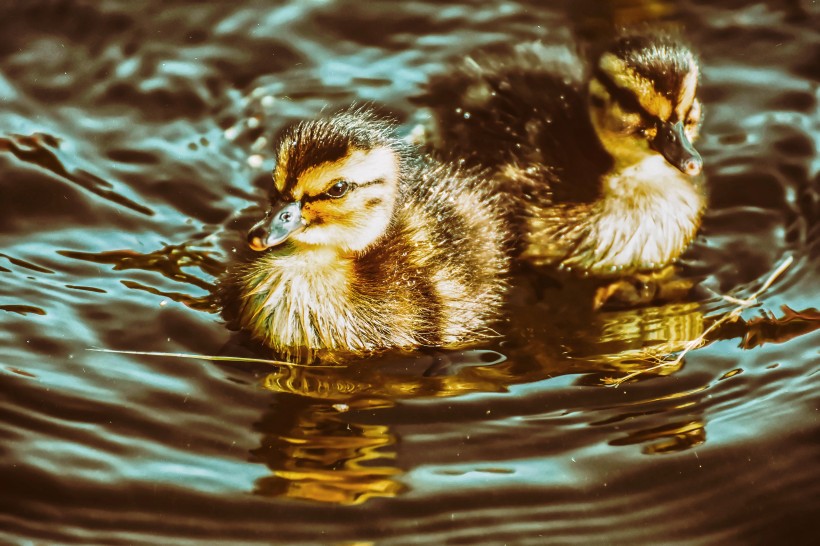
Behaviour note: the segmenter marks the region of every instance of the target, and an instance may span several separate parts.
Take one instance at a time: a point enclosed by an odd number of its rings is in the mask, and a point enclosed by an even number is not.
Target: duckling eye
[[[346,181],[342,180],[337,182],[326,191],[325,195],[332,198],[340,198],[344,196],[351,188],[351,184]]]

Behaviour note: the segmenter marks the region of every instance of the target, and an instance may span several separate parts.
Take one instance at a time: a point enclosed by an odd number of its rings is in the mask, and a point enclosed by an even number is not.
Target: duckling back
[[[363,354],[386,349],[432,346],[448,347],[479,340],[492,333],[490,326],[502,306],[508,260],[505,251],[506,230],[497,196],[492,195],[487,180],[423,156],[417,149],[394,138],[394,126],[368,110],[350,109],[324,120],[303,123],[286,130],[279,140],[272,198],[272,210],[261,224],[273,227],[251,231],[252,246],[262,249],[266,240],[275,243],[230,268],[221,285],[227,319],[282,355],[293,357],[325,352]],[[280,216],[298,211],[302,218],[297,223],[290,215],[285,223]]]
[[[503,216],[501,199],[487,179],[452,166],[425,158],[417,165],[416,184],[408,186],[404,205],[397,210],[395,239],[384,241],[393,253],[405,255],[406,268],[390,268],[393,278],[389,284],[405,284],[422,286],[426,301],[416,300],[417,312],[434,314],[429,344],[450,346],[492,334],[488,325],[503,303],[509,259],[507,252],[510,236]],[[378,275],[370,276],[368,284],[378,284]]]
[[[611,158],[599,143],[589,118],[586,100],[586,87],[589,75],[587,64],[570,43],[529,42],[475,53],[446,73],[432,77],[420,102],[433,110],[435,124],[432,130],[432,143],[445,157],[463,159],[467,164],[489,169],[500,175],[499,191],[527,194],[539,201],[590,202],[600,196],[598,179],[612,164]],[[507,182],[511,175],[515,184]]]

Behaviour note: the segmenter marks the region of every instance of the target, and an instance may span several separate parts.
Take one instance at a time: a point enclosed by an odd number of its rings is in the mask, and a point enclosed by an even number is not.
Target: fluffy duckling
[[[691,143],[698,137],[702,109],[696,96],[700,66],[691,51],[673,36],[661,33],[624,33],[589,66],[571,47],[534,43],[521,44],[507,51],[474,56],[448,73],[433,78],[421,102],[433,107],[436,120],[432,144],[456,154],[468,163],[490,168],[514,210],[522,257],[538,265],[547,265],[601,278],[658,270],[676,260],[692,241],[700,224],[705,201],[700,185],[702,159]]]
[[[350,108],[325,119],[298,123],[284,130],[276,144],[276,163],[266,216],[249,231],[248,244],[255,252],[249,259],[230,267],[220,286],[227,317],[253,337],[286,357],[313,357],[335,353],[361,355],[390,348],[449,347],[475,341],[492,333],[490,326],[502,305],[508,261],[505,246],[509,238],[498,199],[487,180],[435,161],[395,136],[395,126],[368,109]]]

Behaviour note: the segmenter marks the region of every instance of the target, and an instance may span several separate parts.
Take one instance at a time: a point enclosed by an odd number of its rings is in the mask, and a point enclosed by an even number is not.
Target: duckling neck
[[[690,243],[698,228],[705,203],[696,181],[674,168],[660,154],[653,154],[627,166],[618,165],[603,179],[602,196],[593,208],[587,240],[594,245],[594,272],[601,274],[612,274],[637,270],[652,270],[667,264],[676,259]]]

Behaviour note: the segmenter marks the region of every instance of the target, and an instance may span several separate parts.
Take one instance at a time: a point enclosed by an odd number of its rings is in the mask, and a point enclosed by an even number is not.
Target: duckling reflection
[[[421,102],[430,105],[435,113],[434,145],[471,163],[492,169],[500,189],[511,200],[521,244],[521,257],[534,264],[604,278],[658,271],[675,261],[690,244],[700,226],[705,200],[699,183],[703,160],[692,144],[698,136],[703,113],[697,94],[700,67],[691,50],[670,34],[656,32],[640,34],[624,33],[589,66],[571,46],[524,43],[509,51],[477,54],[448,73],[433,78]]]
[[[400,432],[393,430],[397,412],[390,410],[406,400],[452,397],[478,393],[503,393],[514,385],[529,384],[560,376],[576,375],[576,384],[601,388],[610,379],[640,370],[646,372],[630,381],[644,381],[678,372],[685,363],[651,370],[659,360],[680,350],[693,339],[700,337],[716,317],[704,317],[701,305],[685,303],[603,312],[566,313],[561,310],[576,306],[576,297],[551,286],[532,286],[519,281],[512,293],[513,333],[504,342],[449,354],[453,365],[432,376],[422,374],[429,366],[428,357],[417,355],[373,357],[367,364],[328,368],[306,367],[278,367],[263,378],[262,385],[280,397],[257,427],[262,434],[261,447],[253,452],[254,458],[271,468],[271,475],[258,480],[255,493],[337,504],[359,504],[374,498],[401,494],[407,487],[397,461]],[[707,423],[700,400],[709,395],[709,384],[693,386],[687,382],[683,392],[671,384],[630,397],[632,401],[601,409],[590,409],[590,416],[601,415],[605,418],[589,421],[589,426],[605,428],[610,446],[639,446],[646,455],[669,453],[689,449],[707,441]],[[770,319],[764,329],[778,334],[766,340],[776,342],[780,337],[812,331],[820,325],[820,315],[814,310],[799,312],[788,311],[782,319]],[[762,321],[756,318],[747,324],[742,320],[712,332],[706,342],[752,335],[759,343]],[[553,305],[531,304],[539,293]]]
[[[671,302],[667,304],[610,310],[596,311],[589,307],[578,306],[578,301],[584,301],[595,288],[595,282],[584,283],[560,284],[548,278],[529,277],[518,282],[511,295],[516,307],[513,332],[505,347],[505,353],[512,359],[531,359],[552,370],[553,374],[580,373],[579,384],[592,385],[609,384],[609,380],[639,371],[643,372],[641,379],[669,375],[679,370],[683,363],[651,370],[657,364],[668,359],[702,334],[712,320],[704,316],[702,305],[697,302]]]
[[[395,465],[395,437],[386,426],[375,424],[358,424],[345,419],[339,411],[321,401],[289,396],[271,409],[258,426],[263,435],[261,446],[252,452],[253,459],[267,465],[273,473],[257,481],[255,494],[346,505],[359,504],[376,497],[393,497],[406,488],[397,478],[402,472]]]
[[[520,317],[538,330],[529,329],[533,339],[513,338],[501,348],[491,346],[449,353],[449,365],[433,376],[422,373],[430,368],[429,357],[408,355],[371,358],[366,365],[353,364],[346,367],[278,367],[263,379],[262,386],[280,397],[256,427],[262,436],[260,447],[252,452],[252,459],[269,466],[271,474],[256,481],[255,494],[342,505],[360,504],[379,497],[393,497],[407,490],[401,467],[397,464],[399,435],[393,428],[395,413],[388,411],[405,400],[462,396],[473,393],[503,393],[516,384],[532,383],[567,374],[579,375],[579,382],[601,386],[604,376],[634,371],[641,363],[647,368],[655,363],[640,357],[681,345],[689,339],[669,340],[664,334],[687,336],[693,334],[679,327],[690,310],[675,308],[651,312],[644,309],[601,314],[586,325],[574,324],[566,330],[551,327],[564,322],[556,315],[549,322],[527,315]],[[675,370],[663,370],[646,376],[667,375]],[[615,443],[624,435],[621,431],[614,431]],[[621,354],[611,353],[617,347],[622,349]],[[673,324],[664,326],[665,318]]]
[[[483,179],[433,161],[394,136],[394,125],[366,109],[348,109],[325,119],[303,122],[286,129],[278,140],[269,214],[249,233],[249,244],[258,254],[230,269],[221,284],[225,315],[254,338],[290,359],[333,352],[363,355],[381,350],[425,346],[450,347],[479,340],[493,334],[490,326],[502,304],[508,260],[505,249],[506,233],[498,198]]]
[[[343,368],[281,367],[263,379],[263,387],[282,396],[257,427],[263,435],[260,448],[253,451],[253,458],[271,468],[271,475],[257,480],[255,493],[268,496],[282,496],[295,499],[346,505],[363,503],[374,498],[395,496],[408,489],[401,478],[403,472],[396,462],[397,436],[386,419],[382,422],[376,421],[384,410],[394,407],[400,400],[465,394],[469,392],[498,392],[517,380],[515,371],[499,367],[497,363],[505,358],[498,353],[488,350],[468,350],[450,356],[453,361],[461,360],[454,373],[426,378],[421,372],[430,365],[425,357],[385,358],[375,357],[366,366],[354,365]],[[356,414],[367,409],[367,422],[357,422]]]

